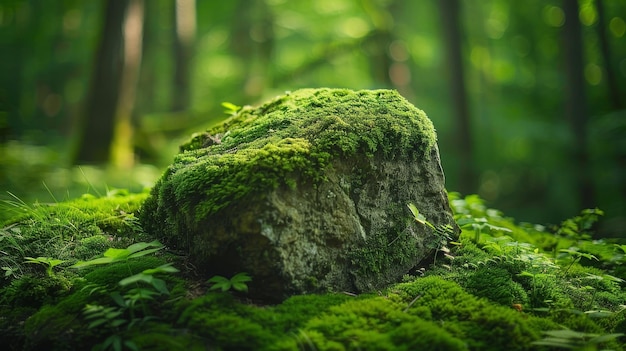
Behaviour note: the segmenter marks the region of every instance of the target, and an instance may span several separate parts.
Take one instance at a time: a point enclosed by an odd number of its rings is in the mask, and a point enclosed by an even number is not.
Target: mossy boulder
[[[181,151],[157,183],[143,206],[140,217],[145,229],[173,248],[188,253],[192,264],[206,277],[217,274],[226,276],[245,271],[253,277],[249,292],[255,297],[279,300],[296,293],[335,291],[361,292],[374,290],[395,282],[435,251],[442,244],[442,234],[415,220],[407,206],[413,202],[423,216],[438,229],[449,225],[451,238],[459,234],[448,203],[433,125],[424,112],[415,107],[393,90],[303,89],[280,96],[258,107],[244,107],[223,123],[205,132],[197,134],[181,146]]]

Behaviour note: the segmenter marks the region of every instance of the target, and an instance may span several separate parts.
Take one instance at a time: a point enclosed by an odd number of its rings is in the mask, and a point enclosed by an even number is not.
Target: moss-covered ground
[[[3,275],[0,281],[0,344],[7,350],[325,350],[624,350],[626,325],[626,244],[591,238],[594,223],[602,213],[597,210],[587,210],[555,227],[516,223],[495,210],[487,208],[479,197],[449,194],[456,220],[463,230],[459,241],[443,246],[435,259],[407,275],[404,281],[372,294],[355,296],[338,291],[333,294],[294,296],[276,305],[261,304],[245,292],[245,281],[222,279],[216,290],[206,281],[197,279],[184,255],[161,246],[144,230],[136,219],[147,193],[135,194],[119,191],[100,198],[89,196],[66,202],[28,206],[15,201],[7,207],[15,210],[13,218],[0,225],[0,265]]]

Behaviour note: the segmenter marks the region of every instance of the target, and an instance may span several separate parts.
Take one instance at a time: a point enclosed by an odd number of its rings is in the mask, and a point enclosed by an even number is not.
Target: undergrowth
[[[446,228],[435,228],[412,207],[414,218],[440,235],[442,240],[436,244],[437,255],[431,263],[406,275],[404,281],[379,291],[356,296],[339,291],[321,295],[294,296],[276,305],[267,305],[246,294],[246,283],[253,278],[243,272],[232,277],[193,278],[193,268],[151,238],[135,220],[145,195],[121,192],[98,198],[87,197],[66,202],[32,205],[15,203],[17,213],[0,228],[0,264],[5,275],[0,281],[0,342],[8,350],[56,350],[79,349],[110,350],[360,350],[625,350],[626,300],[625,282],[626,242],[592,240],[593,226],[602,214],[599,210],[586,210],[554,227],[517,223],[485,205],[479,197],[450,194],[450,202],[462,232],[458,241],[450,242]]]

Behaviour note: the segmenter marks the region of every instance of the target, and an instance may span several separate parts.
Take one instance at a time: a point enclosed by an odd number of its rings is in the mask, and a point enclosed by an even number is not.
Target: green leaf
[[[107,322],[107,320],[105,319],[99,319],[90,323],[87,327],[88,329],[92,329],[101,325]]]
[[[600,318],[609,317],[613,315],[613,312],[604,310],[593,310],[589,311],[585,311],[584,313],[590,317],[593,318]]]
[[[225,292],[229,290],[230,289],[232,285],[230,280],[224,277],[220,276],[215,276],[206,281],[209,283],[213,283],[213,285],[208,289],[211,290],[216,290],[220,289]]]
[[[133,244],[126,248],[125,250],[128,250],[131,254],[134,253],[141,251],[149,247],[156,247],[159,249],[163,248],[163,246],[160,242],[156,241],[153,241],[149,243],[142,242]]]
[[[247,292],[248,290],[248,286],[244,283],[232,283],[232,288],[237,291],[243,292]]]
[[[622,283],[626,281],[625,280],[618,277],[613,276],[608,274],[604,274],[603,276],[606,280],[613,281],[618,283]]]
[[[120,326],[126,323],[127,321],[124,319],[116,319],[110,323],[111,326],[115,328]]]
[[[407,206],[410,210],[413,215],[415,220],[419,223],[427,226],[434,230],[435,230],[435,227],[429,222],[426,219],[423,215],[419,213],[419,211],[416,206],[412,203],[407,204]]]
[[[174,267],[173,267],[171,263],[167,263],[158,267],[144,270],[142,273],[148,275],[152,275],[158,273],[175,273],[180,271]]]
[[[121,286],[125,286],[142,281],[151,284],[154,277],[150,275],[148,275],[141,273],[137,273],[139,274],[136,274],[120,280],[118,284]]]
[[[139,351],[139,348],[135,342],[131,341],[124,341],[124,345],[129,349],[135,351]]]
[[[169,295],[169,292],[166,286],[165,280],[164,282],[163,280],[156,278],[155,277],[152,281],[152,286],[158,291],[163,294],[168,295]]]
[[[230,280],[224,277],[220,276],[214,276],[207,281],[209,283],[215,283],[217,284],[221,283],[230,282]]]
[[[162,247],[158,247],[160,248],[156,248],[142,251],[136,252],[128,256],[129,258],[133,258],[140,257],[153,253],[162,249]]]
[[[585,337],[592,336],[598,336],[595,334],[589,334],[581,332],[579,332],[567,329],[563,329],[561,330],[557,330],[545,331],[544,334],[554,337],[558,338],[569,339],[584,339]]]
[[[524,277],[535,277],[535,275],[534,274],[527,271],[522,271],[521,273],[517,274],[517,276]]]
[[[126,297],[133,301],[133,305],[136,301],[140,300],[151,299],[153,298],[153,296],[157,295],[157,292],[144,288],[137,288],[130,290],[128,295],[126,295]]]
[[[110,248],[105,251],[103,255],[105,257],[98,258],[88,261],[80,261],[70,267],[73,268],[80,268],[94,265],[105,264],[126,260],[132,258],[144,256],[162,249],[164,246],[157,241],[154,241],[149,243],[142,242],[133,244],[125,249],[114,248]],[[150,247],[154,247],[153,249],[145,250]]]
[[[574,349],[578,347],[578,345],[567,340],[556,338],[546,338],[541,340],[532,342],[531,344],[536,345],[547,346],[551,346],[559,348],[572,349]]]
[[[233,115],[237,113],[238,111],[242,109],[242,107],[229,102],[223,102],[222,101],[221,106],[225,108],[224,114],[225,113],[231,115]]]
[[[590,340],[589,343],[594,344],[604,343],[605,342],[616,339],[616,338],[624,336],[626,334],[620,333],[615,333],[613,334],[609,334],[601,335]]]
[[[418,218],[420,216],[419,211],[415,205],[412,203],[407,204],[408,207],[412,213],[414,217]]]
[[[239,283],[243,283],[247,282],[252,281],[252,279],[247,273],[243,273],[243,272],[235,275],[229,280],[234,283],[236,282]]]
[[[101,257],[103,258],[98,258],[88,261],[80,261],[69,267],[72,268],[81,268],[91,266],[93,265],[106,264],[110,263],[114,261],[114,259],[110,257]]]
[[[111,298],[121,307],[124,308],[128,307],[127,304],[127,303],[124,298],[123,298],[119,292],[114,292],[110,294]]]
[[[110,248],[104,252],[103,256],[115,260],[119,260],[124,259],[129,256],[131,252],[128,249]]]

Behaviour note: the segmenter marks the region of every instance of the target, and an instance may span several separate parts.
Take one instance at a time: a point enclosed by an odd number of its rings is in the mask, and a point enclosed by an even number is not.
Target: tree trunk
[[[144,0],[130,0],[129,5],[124,22],[123,43],[123,60],[122,75],[119,90],[119,96],[114,122],[114,130],[113,141],[111,145],[111,162],[113,166],[121,168],[129,168],[133,166],[134,162],[133,131],[133,113],[142,56],[142,42],[144,15]]]
[[[173,41],[174,49],[174,83],[172,107],[172,111],[179,111],[188,109],[190,98],[190,60],[191,60],[196,31],[196,5],[195,0],[176,0],[174,3],[174,37]]]
[[[615,110],[623,109],[623,104],[619,90],[619,87],[616,79],[617,75],[614,70],[611,60],[611,52],[606,33],[606,20],[603,3],[599,0],[595,0],[594,2],[598,17],[597,29],[601,55],[603,60],[606,73],[606,77],[611,106]]]
[[[456,131],[455,134],[457,153],[459,160],[459,181],[458,183],[459,191],[466,194],[475,192],[475,177],[473,163],[473,145],[471,124],[465,85],[465,80],[462,56],[462,42],[460,24],[460,14],[461,8],[458,0],[440,0],[436,2],[438,3],[447,58],[447,63],[446,67],[448,75],[450,94],[454,111]]]
[[[274,33],[273,26],[274,19],[271,9],[265,0],[240,0],[237,5],[232,23],[231,38],[230,44],[232,52],[241,59],[244,67],[244,78],[242,82],[243,91],[249,101],[261,96],[266,87],[270,85],[269,81],[272,77],[271,64],[274,47]]]
[[[103,30],[96,54],[94,68],[89,92],[87,93],[85,113],[81,120],[82,127],[79,131],[80,136],[75,163],[105,163],[109,161],[109,147],[113,139],[114,117],[119,96],[118,89],[121,81],[122,63],[121,55],[122,47],[122,32],[124,17],[128,4],[128,0],[106,1],[106,6]]]
[[[395,0],[387,1],[383,4],[371,0],[361,2],[363,7],[374,27],[364,42],[364,48],[369,59],[370,74],[377,86],[388,88],[393,88],[394,86],[390,75],[393,62],[389,54],[389,50],[390,46],[394,40],[393,29],[394,25],[392,17],[391,9],[397,5]]]
[[[12,38],[0,53],[0,144],[14,138],[18,138],[23,131],[22,128],[23,118],[20,113],[20,101],[22,100],[24,63],[25,53],[25,48],[22,44],[27,38],[31,26],[24,24],[20,25],[15,18],[8,25],[4,27],[1,39]],[[15,5],[9,9],[16,12],[16,5]]]
[[[587,134],[588,112],[583,74],[583,54],[581,25],[579,19],[579,8],[577,0],[563,0],[563,8],[566,20],[563,29],[563,36],[565,67],[565,112],[571,126],[574,138],[574,144],[571,151],[576,170],[575,175],[579,196],[580,206],[587,208],[594,206],[594,191],[590,171]]]
[[[82,163],[99,164],[111,162],[119,166],[132,166],[132,112],[134,104],[137,78],[141,60],[141,44],[143,17],[143,0],[117,0],[106,2],[103,30],[96,54],[94,69],[86,102],[85,112],[79,133],[74,164]]]

